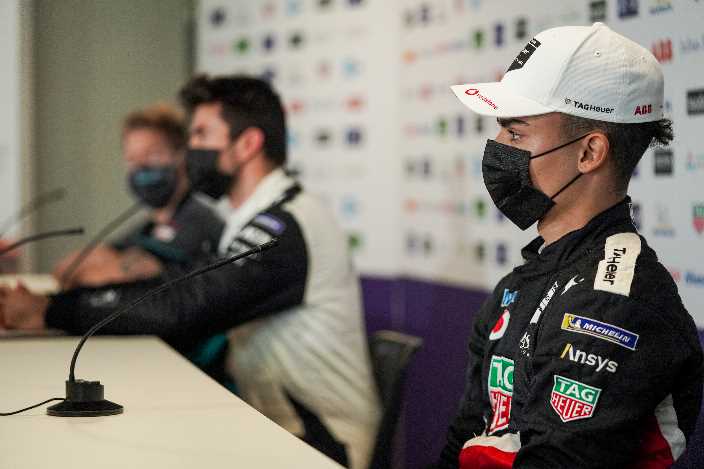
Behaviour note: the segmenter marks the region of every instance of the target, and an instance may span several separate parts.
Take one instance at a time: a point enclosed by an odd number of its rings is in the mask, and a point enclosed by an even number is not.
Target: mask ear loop
[[[529,159],[533,159],[541,157],[547,154],[572,144],[580,140],[589,135],[588,133],[565,143],[559,146],[547,151],[537,155],[529,157]],[[560,194],[564,191],[580,178],[583,174],[580,172],[571,180],[566,184],[556,193],[549,198],[553,200]]]
[[[575,182],[584,174],[580,172],[580,173],[571,180],[565,185],[556,193],[552,196],[551,195],[550,199],[553,200]]]
[[[589,135],[589,133],[586,134],[581,136],[549,150],[534,156],[532,156],[528,159],[535,159],[543,156],[554,151],[555,151],[572,144],[580,140]]]

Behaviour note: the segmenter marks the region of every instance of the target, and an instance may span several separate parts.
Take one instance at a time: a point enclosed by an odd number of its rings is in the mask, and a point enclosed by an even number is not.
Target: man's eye
[[[514,131],[510,129],[507,129],[508,134],[509,132],[510,137],[510,141],[517,141],[520,137],[520,135]]]

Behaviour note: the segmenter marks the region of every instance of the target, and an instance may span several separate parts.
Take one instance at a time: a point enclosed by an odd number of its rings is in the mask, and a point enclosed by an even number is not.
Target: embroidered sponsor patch
[[[604,358],[599,355],[585,352],[574,347],[571,343],[567,343],[564,348],[562,353],[560,356],[561,359],[567,359],[573,362],[589,366],[595,367],[597,372],[605,370],[611,373],[615,373],[618,367],[618,363],[609,359],[608,357]]]
[[[529,42],[519,53],[507,70],[506,73],[510,72],[514,70],[521,69],[536,50],[541,44],[537,39],[533,38]]]
[[[516,301],[518,295],[518,291],[512,292],[508,290],[510,289],[505,289],[503,295],[502,300],[501,307],[506,307],[510,305]]]
[[[489,340],[497,340],[501,338],[504,334],[508,326],[510,319],[510,312],[506,308],[500,317],[495,324],[491,331],[489,336]]]
[[[551,394],[551,406],[560,417],[563,422],[568,422],[592,417],[594,413],[601,389],[564,377],[558,375],[554,375],[554,385]]]
[[[584,281],[584,277],[580,277],[577,275],[573,277],[572,277],[566,285],[562,291],[561,295],[563,295],[572,287],[580,284]]]
[[[271,234],[253,225],[248,225],[239,233],[238,237],[246,241],[255,245],[263,244],[268,242],[272,240],[273,238]]]
[[[546,308],[554,295],[559,286],[558,282],[555,282],[548,291],[544,297],[541,301],[530,321],[530,324],[536,324],[539,320],[542,313]]]
[[[286,226],[284,222],[278,218],[269,214],[261,214],[254,218],[253,222],[261,226],[261,227],[269,229],[273,234],[280,235],[285,230]]]
[[[492,408],[492,418],[488,430],[488,434],[507,428],[509,423],[513,389],[513,383],[514,361],[504,357],[496,356],[492,356],[489,374],[488,385],[489,395]]]
[[[176,230],[173,226],[161,224],[156,226],[155,226],[152,232],[153,236],[157,239],[164,242],[168,243],[174,240],[177,234]]]
[[[87,301],[90,306],[96,308],[106,307],[110,307],[114,306],[119,302],[120,296],[119,292],[114,289],[111,289],[103,291],[97,292],[92,294],[87,297]]]
[[[605,258],[599,262],[598,268],[594,283],[594,290],[599,290],[613,293],[625,296],[629,296],[636,266],[636,262],[641,250],[641,241],[639,236],[635,233],[620,233],[608,237],[605,244]]]
[[[582,334],[590,335],[594,337],[614,343],[634,351],[637,345],[639,335],[625,329],[589,318],[573,314],[564,313],[561,329]]]

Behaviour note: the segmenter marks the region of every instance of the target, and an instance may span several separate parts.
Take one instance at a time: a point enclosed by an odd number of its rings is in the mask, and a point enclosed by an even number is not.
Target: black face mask
[[[229,174],[222,173],[218,168],[218,159],[221,152],[219,150],[207,149],[198,149],[188,148],[186,155],[186,164],[188,177],[194,189],[204,193],[212,198],[217,199],[228,193],[232,184],[234,176]]]
[[[534,187],[530,179],[529,166],[530,160],[543,156],[578,141],[587,135],[584,135],[552,149],[534,156],[528,151],[520,149],[491,140],[487,140],[482,163],[483,178],[486,187],[494,203],[502,213],[522,230],[525,230],[541,219],[555,204],[554,199],[578,179],[582,174],[581,172],[553,195],[549,196]]]
[[[135,196],[144,204],[153,208],[162,208],[168,204],[175,192],[178,184],[177,170],[175,166],[164,166],[154,167],[144,166],[136,169],[128,174],[128,185]]]

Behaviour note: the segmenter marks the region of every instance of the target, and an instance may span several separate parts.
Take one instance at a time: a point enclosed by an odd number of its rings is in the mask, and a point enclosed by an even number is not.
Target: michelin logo
[[[627,330],[602,322],[585,317],[567,313],[563,317],[561,329],[577,333],[589,335],[604,340],[611,342],[631,350],[635,351],[639,337],[639,335]]]

